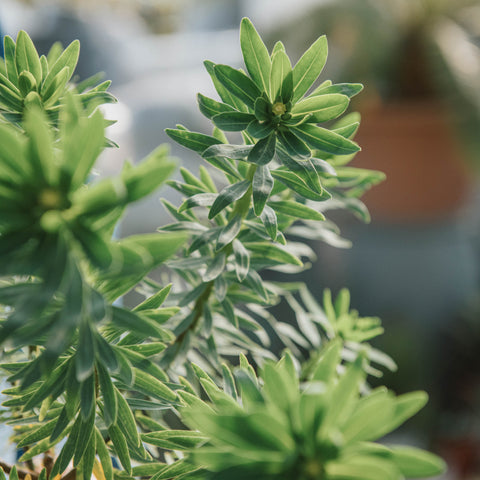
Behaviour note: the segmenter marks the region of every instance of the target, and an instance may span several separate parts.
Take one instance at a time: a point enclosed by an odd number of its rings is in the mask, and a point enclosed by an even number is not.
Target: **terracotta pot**
[[[469,195],[471,184],[469,173],[463,158],[462,150],[455,136],[445,111],[438,104],[417,102],[384,105],[365,111],[362,115],[362,122],[356,139],[363,148],[356,158],[353,165],[384,171],[388,180],[370,190],[363,198],[374,219],[393,221],[419,221],[440,219],[453,214],[465,203]]]

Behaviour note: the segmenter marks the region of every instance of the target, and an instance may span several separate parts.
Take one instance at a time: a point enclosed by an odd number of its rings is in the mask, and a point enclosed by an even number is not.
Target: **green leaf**
[[[359,395],[360,387],[366,375],[362,367],[363,358],[359,355],[353,364],[348,365],[346,370],[332,390],[326,414],[321,426],[320,430],[324,436],[333,425],[342,424],[348,416]]]
[[[289,131],[279,131],[278,138],[281,144],[289,155],[299,160],[304,160],[311,157],[311,152],[307,145],[295,135]]]
[[[209,282],[221,275],[225,268],[226,258],[224,253],[218,253],[209,265],[203,277],[203,282]]]
[[[282,83],[280,91],[280,100],[285,104],[290,103],[292,99],[293,93],[293,72],[289,71],[285,77]]]
[[[22,101],[19,95],[14,92],[4,85],[0,83],[0,103],[4,105],[8,110],[13,110],[14,112],[18,112],[22,111]]]
[[[277,41],[275,44],[273,50],[272,48],[272,52],[271,57],[273,62],[273,58],[278,51],[282,51],[285,52],[285,48],[284,44],[280,41]]]
[[[331,383],[332,379],[336,376],[336,370],[341,361],[342,344],[340,340],[336,339],[337,340],[330,341],[322,350],[316,365],[312,376],[312,380],[319,381],[327,383]]]
[[[395,411],[393,418],[385,427],[386,429],[385,433],[389,432],[397,428],[414,415],[425,406],[428,400],[428,395],[422,391],[415,391],[417,392],[412,392],[398,396],[396,400]]]
[[[248,161],[257,165],[262,166],[267,165],[273,158],[275,154],[276,138],[275,133],[271,133],[268,137],[262,139],[257,142],[251,151],[248,156]]]
[[[71,77],[71,73],[69,67],[64,67],[55,77],[51,77],[51,81],[47,84],[44,83],[44,87],[42,96],[44,103],[45,107],[52,107],[65,93],[65,88],[67,85],[68,81]]]
[[[381,436],[384,431],[384,423],[388,422],[394,411],[394,406],[393,395],[383,388],[373,392],[369,396],[361,398],[342,430],[344,437],[346,443],[375,440]]]
[[[92,410],[91,414],[86,420],[82,421],[80,427],[76,443],[75,448],[73,463],[75,468],[81,461],[88,447],[91,438],[94,434],[94,430],[95,412]]]
[[[259,88],[264,92],[268,92],[271,66],[271,60],[267,49],[252,23],[248,18],[243,18],[241,22],[240,31],[240,44],[245,64],[248,72]]]
[[[125,436],[119,427],[115,425],[113,425],[108,428],[108,433],[111,440],[116,453],[121,464],[127,473],[131,476],[131,464],[129,451],[127,443]]]
[[[141,440],[138,432],[136,423],[135,418],[127,402],[118,389],[114,387],[117,400],[118,409],[117,416],[117,424],[121,429],[125,436],[128,442],[138,447],[141,445]]]
[[[214,70],[216,76],[225,88],[242,101],[253,110],[254,108],[256,98],[260,97],[262,93],[254,82],[242,72],[227,65],[215,65]]]
[[[324,192],[317,170],[310,159],[297,161],[294,156],[286,155],[282,149],[278,149],[278,157],[289,171],[294,173],[300,177],[311,190],[318,194],[330,198],[329,194]]]
[[[240,131],[245,130],[251,121],[255,119],[254,115],[248,113],[232,111],[233,112],[226,112],[215,115],[212,118],[213,123],[222,130],[227,131]]]
[[[320,194],[312,190],[302,178],[296,174],[292,172],[284,170],[278,169],[271,172],[272,176],[297,193],[303,197],[310,200],[319,201],[323,201],[331,198],[330,194],[325,190]]]
[[[109,372],[114,373],[118,373],[120,366],[117,358],[111,344],[104,339],[103,336],[97,333],[95,336],[96,352],[98,360],[107,368]]]
[[[62,128],[64,160],[65,169],[71,173],[71,186],[75,189],[84,184],[96,160],[103,149],[104,141],[104,121],[103,117],[99,111],[87,119],[82,118],[78,121],[69,121],[72,117],[72,112],[65,107],[62,113]]]
[[[222,143],[222,142],[214,137],[202,134],[179,129],[166,129],[165,131],[169,137],[181,145],[185,147],[195,151],[200,154],[201,154],[210,146]]]
[[[359,93],[363,90],[363,84],[354,83],[356,84],[348,83],[341,83],[339,84],[322,84],[312,92],[311,96],[330,94],[341,94],[351,98]]]
[[[292,110],[292,114],[310,114],[313,116],[308,119],[308,123],[315,123],[326,122],[334,119],[341,115],[345,111],[349,104],[349,99],[347,96],[338,94],[322,94],[324,95],[311,96],[301,101],[295,105]]]
[[[237,236],[240,231],[242,224],[242,219],[240,215],[235,215],[228,223],[225,227],[223,227],[218,236],[216,246],[216,251],[220,250],[233,241]]]
[[[218,191],[214,182],[207,168],[202,165],[199,168],[199,173],[201,181],[202,179],[203,184],[207,186],[208,190],[213,193],[217,193]]]
[[[291,70],[292,72],[292,67],[289,58],[284,50],[279,50],[272,56],[272,64],[270,80],[270,97],[272,101],[276,101],[279,96],[283,97],[281,90],[285,79]]]
[[[169,150],[168,146],[162,145],[149,154],[145,159],[133,168],[122,171],[122,177],[128,192],[128,201],[133,202],[151,193],[163,183],[175,170],[176,164],[169,155]]]
[[[102,435],[96,426],[95,428],[96,448],[99,459],[105,476],[105,480],[113,480],[113,472],[112,461],[104,440]]]
[[[54,429],[57,422],[56,418],[30,431],[25,435],[21,437],[17,443],[17,447],[20,448],[31,445],[40,441],[50,436]]]
[[[105,368],[101,364],[97,363],[97,375],[101,390],[104,403],[103,416],[107,428],[116,422],[118,406],[113,384],[109,375]]]
[[[168,296],[172,286],[171,283],[151,296],[135,307],[134,311],[140,311],[150,309],[155,309],[160,307],[164,302]]]
[[[291,127],[292,132],[313,149],[318,149],[331,154],[340,155],[345,155],[359,151],[360,147],[354,142],[339,135],[338,134],[327,129],[310,124],[303,124],[297,127]]]
[[[275,130],[271,122],[259,122],[256,118],[248,125],[247,129],[247,133],[253,137],[259,139],[263,139],[268,136],[272,134]]]
[[[271,105],[264,97],[258,97],[255,102],[255,107],[254,109],[256,118],[260,121],[266,121],[270,120],[271,116],[272,116]]]
[[[14,464],[9,474],[9,480],[19,480],[19,478],[17,470],[15,465]],[[3,473],[3,468],[1,469],[2,473]]]
[[[24,71],[20,73],[18,80],[18,87],[20,91],[21,95],[25,97],[30,91],[34,90],[36,86],[36,82],[35,78],[31,73],[27,71]]]
[[[328,53],[328,48],[326,36],[320,36],[302,56],[293,69],[293,87],[294,93],[292,101],[295,103],[305,94],[319,76],[325,65]]]
[[[166,341],[169,341],[171,338],[166,330],[164,329],[154,321],[139,312],[134,312],[118,307],[112,306],[112,320],[114,324],[124,329],[141,335],[145,337],[151,337]]]
[[[142,436],[142,440],[149,444],[159,447],[172,450],[189,450],[197,447],[208,440],[209,438],[199,432],[184,430],[164,430],[151,433],[143,434]]]
[[[90,416],[94,410],[95,406],[95,378],[93,374],[87,378],[81,383],[80,394],[80,405],[81,415],[78,416],[86,421]]]
[[[45,179],[48,185],[55,187],[57,182],[58,169],[55,168],[53,157],[53,144],[52,131],[48,126],[45,118],[41,110],[33,109],[26,113],[25,118],[24,127],[29,137],[28,149],[32,166],[38,179]]]
[[[291,217],[308,220],[321,221],[326,220],[323,214],[303,204],[297,202],[284,200],[286,201],[271,201],[267,204],[272,208],[278,213],[286,215]]]
[[[247,408],[251,405],[262,403],[265,401],[256,381],[252,377],[249,372],[248,372],[243,369],[239,370],[235,371],[234,375],[241,395],[242,401]]]
[[[236,112],[235,108],[234,108],[227,104],[218,102],[214,100],[199,93],[197,97],[198,102],[200,111],[209,119],[221,113],[232,112]]]
[[[149,396],[162,400],[170,402],[175,402],[177,399],[177,395],[169,388],[162,382],[157,379],[151,375],[137,368],[134,369],[135,377],[134,386],[142,392]]]
[[[227,89],[223,85],[218,79],[215,70],[215,64],[209,61],[205,61],[204,65],[212,80],[214,84],[216,90],[223,102],[233,107],[237,110],[246,112],[248,109],[245,104],[234,95]]]
[[[249,287],[260,296],[263,300],[268,301],[268,294],[263,283],[262,279],[259,274],[255,270],[249,269],[242,284],[243,283]]]
[[[4,38],[4,56],[6,69],[6,73],[9,80],[15,85],[18,81],[18,74],[16,65],[15,60],[15,42],[10,36],[6,35]]]
[[[241,282],[245,279],[249,271],[250,257],[248,251],[239,240],[233,240],[233,249],[235,260],[235,269],[238,280]]]
[[[268,234],[272,240],[276,240],[278,234],[277,217],[273,209],[267,205],[265,205],[263,210],[260,216],[262,222]],[[273,178],[272,183],[273,185]]]
[[[303,263],[294,255],[277,245],[271,244],[264,242],[251,242],[244,245],[253,253],[261,257],[272,260],[277,263],[282,264],[290,264],[299,266],[303,266]]]
[[[88,320],[82,320],[79,328],[77,354],[75,356],[76,372],[77,381],[82,382],[91,376],[94,367],[95,351],[95,345],[94,338],[91,326]]]
[[[346,138],[352,139],[355,135],[360,125],[359,121],[351,124],[343,126],[338,128],[332,129],[332,131]]]
[[[158,470],[156,474],[152,476],[150,480],[167,480],[175,478],[184,479],[188,478],[190,473],[194,474],[198,467],[195,466],[182,460],[180,460],[165,466],[159,470]],[[201,480],[201,476],[200,478],[197,480]]]
[[[96,460],[96,438],[94,434],[92,434],[83,455],[81,463],[77,467],[77,472],[83,476],[83,478],[88,479],[92,477],[93,468]]]
[[[242,145],[222,144],[218,144],[210,147],[201,155],[205,158],[214,157],[218,157],[242,160],[246,158],[249,154],[253,147],[253,145]],[[238,176],[238,171],[234,173]]]
[[[213,193],[199,193],[188,198],[182,203],[178,209],[179,213],[192,208],[202,206],[200,207],[211,206],[217,197],[217,194]]]
[[[62,448],[58,456],[52,469],[51,474],[53,477],[64,472],[74,455],[77,441],[81,427],[82,422],[81,415],[78,415],[76,420],[71,430],[66,442]]]
[[[254,211],[256,216],[260,216],[263,210],[272,190],[274,182],[273,178],[268,167],[260,164],[257,168],[253,177],[252,183]]]
[[[21,30],[17,36],[15,51],[15,60],[17,71],[19,74],[23,71],[29,71],[34,77],[38,86],[41,84],[42,78],[42,69],[38,53],[31,39],[25,31]]]
[[[442,474],[446,469],[446,465],[444,461],[435,455],[417,448],[411,447],[398,447],[396,446],[392,448],[392,458],[394,462],[404,476],[410,478],[419,478],[435,476]]]
[[[246,180],[242,181],[228,186],[221,190],[211,208],[209,212],[208,218],[211,219],[213,218],[225,208],[240,198],[246,193],[250,186],[250,181]]]
[[[43,97],[49,88],[49,85],[53,83],[55,79],[63,69],[68,68],[69,76],[66,81],[68,81],[74,72],[78,61],[80,49],[80,43],[78,40],[74,40],[61,54],[56,60],[54,64],[50,66],[49,72],[43,83],[41,92]]]

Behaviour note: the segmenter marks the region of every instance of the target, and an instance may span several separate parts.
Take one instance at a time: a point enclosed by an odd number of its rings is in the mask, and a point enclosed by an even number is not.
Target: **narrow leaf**
[[[254,108],[256,98],[260,97],[262,93],[254,82],[242,72],[226,65],[215,65],[214,70],[216,76],[223,86],[239,99],[243,101],[246,105],[252,109]]]
[[[269,82],[271,66],[270,56],[266,47],[252,23],[248,18],[243,18],[240,27],[240,44],[245,64],[250,75],[260,89],[264,92],[269,92]]]
[[[256,164],[260,166],[267,165],[273,158],[275,154],[276,138],[275,133],[271,133],[268,137],[262,139],[257,142],[251,151],[248,156],[248,161]]]
[[[246,180],[230,185],[221,190],[212,206],[209,213],[208,218],[211,219],[213,218],[225,208],[232,203],[240,198],[246,193],[250,186],[250,181]]]
[[[259,165],[256,170],[252,181],[253,197],[254,211],[256,216],[259,216],[262,212],[269,197],[273,187],[274,181],[272,176],[268,167],[264,165]]]
[[[294,91],[293,100],[294,103],[305,94],[319,76],[326,62],[328,51],[328,47],[326,37],[322,36],[314,42],[310,48],[304,53],[293,69],[293,87]]]

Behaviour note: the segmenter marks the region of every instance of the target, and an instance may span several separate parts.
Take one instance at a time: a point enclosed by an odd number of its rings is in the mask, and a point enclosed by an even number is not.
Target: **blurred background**
[[[30,33],[40,53],[46,53],[55,40],[65,45],[78,37],[82,47],[77,75],[83,79],[101,70],[113,82],[111,90],[120,101],[106,110],[107,116],[118,120],[109,133],[121,148],[104,153],[98,169],[103,176],[119,171],[125,157],[137,161],[167,139],[163,129],[182,123],[192,130],[209,132],[209,122],[196,110],[196,92],[216,96],[202,61],[242,65],[237,29],[242,16],[249,16],[270,48],[280,38],[294,62],[319,35],[328,35],[330,56],[321,80],[364,83],[366,88],[353,105],[363,116],[357,139],[363,150],[354,161],[356,165],[386,171],[388,179],[364,197],[373,219],[369,226],[343,214],[332,214],[344,237],[353,242],[353,248],[336,248],[323,244],[312,244],[319,261],[302,277],[318,297],[326,286],[336,290],[346,285],[352,292],[352,304],[364,315],[380,315],[387,331],[377,344],[396,359],[400,371],[386,378],[388,385],[399,393],[419,388],[426,389],[432,398],[429,408],[406,433],[411,441],[434,449],[450,461],[449,479],[480,479],[480,188],[480,0],[295,0],[221,0],[0,0],[0,30],[14,37],[20,28]],[[122,234],[151,231],[169,220],[155,195],[130,211],[122,226]],[[185,166],[196,173],[200,160],[185,149],[172,145],[172,150]],[[161,194],[178,203],[179,198],[167,189]],[[0,430],[0,443],[9,436]]]

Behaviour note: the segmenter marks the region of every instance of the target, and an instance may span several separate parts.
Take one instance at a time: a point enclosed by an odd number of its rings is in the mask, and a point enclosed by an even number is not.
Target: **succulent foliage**
[[[112,235],[126,206],[152,193],[173,171],[175,164],[162,146],[136,166],[126,162],[120,174],[112,178],[93,179],[92,167],[105,146],[105,121],[97,105],[113,98],[106,90],[109,82],[93,87],[69,83],[78,57],[77,41],[64,50],[55,45],[47,57],[39,57],[27,33],[19,32],[16,42],[6,37],[4,73],[0,77],[0,103],[3,121],[0,127],[0,344],[3,354],[1,366],[10,385],[0,415],[14,430],[13,440],[24,453],[9,473],[11,480],[25,479],[24,461],[29,468],[43,455],[44,467],[37,479],[67,475],[72,467],[79,478],[105,480],[145,477],[155,479],[230,479],[377,480],[433,476],[443,471],[443,462],[432,454],[408,447],[387,446],[376,442],[417,412],[426,403],[426,393],[417,392],[397,397],[385,388],[369,389],[367,375],[381,375],[383,368],[396,369],[393,360],[367,343],[383,331],[378,318],[362,317],[350,307],[349,291],[341,290],[334,300],[327,289],[321,306],[302,283],[266,280],[265,271],[300,272],[315,255],[300,238],[319,239],[344,248],[348,243],[324,214],[334,208],[346,209],[368,222],[368,212],[359,198],[365,190],[383,179],[383,174],[347,166],[359,148],[353,140],[360,117],[352,112],[339,119],[362,86],[355,84],[333,84],[327,80],[315,87],[328,55],[325,36],[316,41],[293,67],[281,42],[270,53],[249,20],[243,19],[239,37],[247,71],[205,62],[219,95],[219,101],[198,94],[199,108],[215,124],[211,135],[190,131],[181,125],[167,132],[175,141],[196,152],[206,161],[197,175],[181,168],[182,181],[166,181],[186,197],[179,207],[163,202],[175,221],[154,233],[115,239]],[[275,320],[267,308],[282,301],[291,308],[291,323]],[[118,299],[134,288],[146,298],[132,309],[121,305]],[[162,265],[173,283],[160,284],[148,277],[151,270]],[[271,335],[286,348],[280,359],[271,348]],[[242,143],[229,143],[228,132],[241,132]]]

